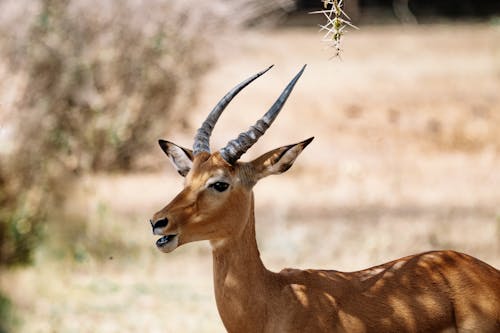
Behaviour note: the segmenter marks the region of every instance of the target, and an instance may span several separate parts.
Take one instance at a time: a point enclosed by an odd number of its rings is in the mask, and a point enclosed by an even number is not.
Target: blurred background
[[[359,30],[348,29],[342,42],[342,58],[336,59],[318,31],[326,17],[307,13],[322,8],[321,1],[278,0],[194,1],[1,0],[0,13],[0,332],[223,332],[212,290],[211,250],[207,242],[189,244],[166,256],[158,251],[147,220],[181,189],[182,181],[156,144],[160,137],[190,148],[194,132],[214,104],[235,84],[273,63],[276,67],[243,91],[229,106],[216,127],[211,143],[216,150],[259,118],[303,64],[309,65],[276,123],[243,159],[247,160],[274,148],[313,136],[317,137],[287,174],[266,179],[256,186],[257,235],[263,261],[272,271],[287,267],[358,270],[422,250],[447,249],[462,251],[500,267],[500,7],[499,1],[345,0],[345,10]]]

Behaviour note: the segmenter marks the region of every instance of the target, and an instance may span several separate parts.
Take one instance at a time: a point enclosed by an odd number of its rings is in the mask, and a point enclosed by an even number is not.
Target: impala
[[[285,269],[278,273],[267,270],[261,261],[256,242],[253,187],[261,178],[286,171],[313,138],[269,151],[251,162],[242,162],[238,159],[262,136],[275,119],[305,68],[305,66],[292,80],[269,110],[257,123],[217,152],[210,153],[209,141],[213,128],[222,112],[236,94],[271,67],[247,79],[228,92],[214,108],[196,133],[193,150],[181,147],[169,141],[160,140],[159,144],[181,176],[185,177],[184,188],[171,202],[153,216],[150,221],[154,235],[162,235],[155,243],[160,251],[167,253],[186,243],[209,239],[212,248],[215,297],[220,316],[228,332],[486,332],[500,333],[500,271],[473,257],[452,251],[434,251],[404,257],[378,266],[355,272],[343,272],[332,270],[309,270]]]

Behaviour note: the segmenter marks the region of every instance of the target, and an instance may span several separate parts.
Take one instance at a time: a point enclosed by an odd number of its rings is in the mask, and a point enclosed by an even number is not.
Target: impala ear
[[[179,174],[184,177],[188,174],[192,166],[193,152],[189,149],[181,147],[171,142],[163,140],[159,140],[159,144],[161,148],[166,154],[176,169]]]
[[[249,163],[254,171],[254,182],[269,175],[279,174],[288,170],[293,164],[296,159],[303,150],[315,137],[312,137],[299,143],[286,146],[275,149],[266,153],[253,161]]]

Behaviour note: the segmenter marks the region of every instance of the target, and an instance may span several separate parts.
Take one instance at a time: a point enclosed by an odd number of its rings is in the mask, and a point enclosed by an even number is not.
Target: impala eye
[[[223,192],[228,189],[229,185],[228,183],[222,182],[216,182],[208,186],[214,189],[219,192]]]

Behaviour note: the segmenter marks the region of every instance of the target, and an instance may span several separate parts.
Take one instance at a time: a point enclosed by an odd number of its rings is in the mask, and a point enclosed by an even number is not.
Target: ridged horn
[[[305,64],[295,77],[289,83],[276,101],[264,115],[264,116],[255,123],[255,125],[251,126],[249,130],[240,134],[236,139],[229,141],[227,145],[219,151],[221,155],[228,163],[233,164],[261,137],[270,126],[279,113],[298,80],[302,74],[306,66]]]
[[[253,81],[265,73],[275,65],[271,65],[266,69],[256,74],[242,82],[236,86],[225,95],[217,104],[209,114],[206,119],[203,123],[201,127],[198,129],[194,139],[193,150],[194,156],[202,152],[206,152],[210,153],[209,141],[213,129],[217,121],[222,113],[226,107],[235,96],[244,88]]]

